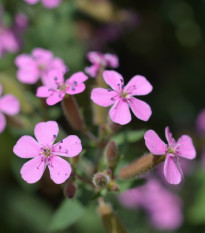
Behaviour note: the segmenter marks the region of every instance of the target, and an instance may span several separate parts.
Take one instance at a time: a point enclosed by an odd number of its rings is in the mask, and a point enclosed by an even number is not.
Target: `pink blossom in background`
[[[124,85],[124,81],[122,76],[118,73],[114,71],[104,71],[103,76],[105,81],[112,89],[97,88],[93,89],[91,95],[91,99],[97,104],[103,107],[107,107],[113,105],[109,112],[110,117],[113,122],[123,125],[128,124],[131,120],[131,114],[129,108],[130,108],[136,117],[144,121],[148,121],[152,113],[150,106],[145,102],[133,97],[133,96],[138,95],[138,96],[145,95],[149,94],[152,90],[152,86],[145,77],[138,75],[134,76],[125,87]]]
[[[63,72],[65,72],[66,68],[66,67],[62,59],[54,57],[53,53],[51,51],[40,48],[35,48],[34,50],[33,48],[31,55],[27,54],[22,54],[16,57],[15,62],[16,66],[18,67],[17,76],[18,80],[24,83],[29,84],[33,84],[37,82],[40,78],[41,77],[43,85],[46,81],[47,75],[49,70],[54,69],[58,69],[62,71]]]
[[[47,8],[55,8],[59,6],[61,2],[61,0],[24,0],[25,2],[31,5],[33,5],[39,2],[40,1],[42,2],[43,6],[45,6]]]
[[[198,116],[196,122],[197,129],[200,133],[205,134],[205,109],[201,110],[201,111]]]
[[[138,187],[128,190],[122,194],[120,194],[119,199],[122,205],[130,209],[135,209],[139,207],[143,208],[147,211],[152,225],[161,230],[174,230],[179,228],[182,224],[183,220],[182,207],[182,203],[180,198],[175,194],[169,190],[164,188],[161,183],[157,180],[152,178],[153,179],[148,180],[144,186]]]
[[[107,53],[108,54],[103,54],[99,52],[89,52],[87,55],[88,60],[93,64],[89,67],[86,67],[85,70],[85,72],[93,78],[95,78],[96,77],[101,66],[105,68],[106,67],[117,68],[119,65],[118,57],[116,55]]]
[[[183,135],[179,138],[177,142],[175,140],[170,132],[168,127],[165,128],[165,133],[168,144],[165,144],[153,130],[149,130],[144,134],[145,143],[150,152],[155,155],[165,155],[166,153],[166,157],[164,167],[164,174],[166,179],[168,183],[173,184],[178,184],[181,182],[183,175],[179,160],[180,157],[188,159],[194,159],[196,156],[196,151],[191,138],[187,135]]]
[[[6,53],[15,53],[19,51],[19,50],[22,45],[21,37],[24,30],[27,26],[28,20],[27,22],[27,18],[24,14],[20,13],[15,16],[14,21],[12,27],[8,27],[4,21],[4,11],[2,7],[0,5],[0,59]]]
[[[2,94],[3,88],[2,90],[2,86],[0,83],[0,132],[1,134],[4,130],[6,126],[6,118],[4,114],[5,114],[10,116],[18,114],[20,110],[20,104],[17,98],[11,94],[7,94],[3,96],[1,96]]]
[[[65,160],[58,156],[73,157],[78,155],[82,151],[82,147],[80,139],[76,135],[71,135],[67,137],[58,143],[53,144],[58,134],[59,130],[58,124],[54,121],[49,121],[47,122],[41,122],[36,125],[34,130],[34,134],[37,140],[30,136],[22,136],[17,142],[13,149],[13,151],[18,157],[27,159],[30,158],[32,159],[25,163],[21,169],[21,175],[24,180],[28,183],[34,183],[40,180],[47,166],[50,172],[50,177],[56,184],[60,184],[64,182],[68,179],[70,175],[72,170],[70,164]]]
[[[64,73],[59,70],[55,69],[52,69],[48,74],[48,76],[46,80],[45,86],[42,86],[37,89],[37,93],[36,96],[38,97],[47,98],[46,101],[48,105],[53,105],[59,102],[63,99],[66,94],[73,95],[83,92],[85,90],[85,86],[84,82],[89,78],[82,72],[78,72],[74,74],[68,79],[64,81]]]

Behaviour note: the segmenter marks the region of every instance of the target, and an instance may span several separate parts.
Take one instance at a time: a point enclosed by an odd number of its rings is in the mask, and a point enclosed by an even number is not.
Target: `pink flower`
[[[89,67],[86,67],[85,70],[85,72],[93,78],[96,77],[100,68],[100,66],[106,67],[117,68],[119,65],[118,57],[116,55],[107,53],[108,54],[103,54],[99,52],[89,52],[87,55],[88,60],[93,64]]]
[[[56,69],[52,69],[48,74],[48,77],[46,81],[45,86],[42,86],[37,89],[37,93],[36,96],[38,97],[47,98],[46,102],[47,102],[48,105],[54,105],[62,100],[66,94],[73,95],[83,92],[85,89],[85,85],[83,82],[87,80],[89,78],[82,72],[78,72],[74,74],[68,79],[64,82],[64,76],[62,72]]]
[[[21,169],[21,175],[24,180],[28,183],[34,183],[40,180],[47,166],[50,172],[50,177],[56,184],[60,184],[64,182],[68,179],[70,175],[72,170],[70,164],[59,156],[69,157],[73,157],[77,155],[82,151],[82,147],[80,139],[76,135],[71,135],[67,137],[58,143],[53,144],[57,136],[59,131],[58,124],[54,121],[50,121],[46,122],[41,122],[36,125],[34,130],[34,134],[37,140],[30,136],[22,136],[17,142],[13,149],[13,151],[18,157],[23,158],[33,158],[25,163]]]
[[[45,81],[46,83],[47,74],[49,70],[54,69],[58,69],[62,71],[66,71],[66,67],[62,59],[54,57],[52,52],[51,51],[40,48],[36,48],[32,50],[32,54],[30,55],[26,54],[22,54],[18,56],[15,60],[15,63],[18,68],[17,75],[18,80],[24,83],[28,84],[32,84],[36,83],[39,79],[41,76],[43,84]]]
[[[6,119],[4,115],[5,114],[10,116],[15,115],[20,112],[20,104],[17,98],[11,94],[7,94],[1,97],[2,91],[2,87],[0,83],[0,133],[2,133],[6,126]]]
[[[196,152],[191,138],[187,135],[185,135],[181,136],[177,142],[175,140],[170,132],[168,127],[165,128],[165,133],[167,141],[168,141],[168,145],[163,142],[156,133],[152,130],[148,130],[144,135],[145,143],[150,152],[155,155],[165,155],[166,153],[166,157],[164,167],[164,174],[166,179],[168,183],[173,184],[178,184],[181,182],[183,175],[179,160],[180,157],[188,159],[194,159],[196,156]]]
[[[133,97],[133,96],[137,95],[141,96],[142,95],[146,95],[152,91],[152,85],[147,81],[145,77],[138,75],[134,76],[125,87],[124,85],[124,81],[122,76],[118,73],[114,71],[104,71],[103,76],[105,81],[112,89],[97,88],[93,89],[91,95],[91,99],[97,104],[101,106],[106,107],[113,105],[109,112],[110,117],[112,121],[122,125],[129,123],[131,120],[131,116],[129,108],[130,107],[136,117],[143,121],[147,121],[150,117],[152,113],[150,106],[145,102]]]
[[[135,209],[139,207],[143,208],[148,212],[150,219],[151,223],[158,229],[163,230],[174,230],[180,227],[183,221],[182,206],[181,200],[178,196],[162,186],[162,184],[158,180],[152,178],[152,179],[148,180],[144,186],[131,189],[120,195],[119,198],[120,202],[126,207],[130,209]]]
[[[42,2],[43,5],[47,8],[56,8],[61,2],[61,0],[41,0]],[[33,5],[39,2],[40,0],[23,0],[26,2],[31,5]]]

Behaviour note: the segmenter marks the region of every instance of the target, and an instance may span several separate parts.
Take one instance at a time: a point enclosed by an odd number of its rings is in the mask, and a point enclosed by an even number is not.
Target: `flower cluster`
[[[75,73],[68,78],[65,72],[65,63],[59,58],[54,58],[52,52],[41,48],[37,48],[33,50],[31,55],[23,54],[18,56],[15,62],[18,67],[17,77],[22,82],[32,84],[38,81],[40,77],[43,85],[37,88],[36,97],[45,98],[48,105],[54,105],[63,100],[63,107],[67,118],[73,128],[84,132],[85,128],[84,123],[74,99],[68,96],[75,95],[81,93],[85,90],[85,81],[89,78],[82,72]],[[79,154],[82,149],[79,139],[76,136],[68,137],[59,143],[53,145],[58,132],[58,127],[56,122],[38,123],[35,129],[35,133],[38,143],[29,136],[23,136],[19,140],[14,148],[14,153],[18,156],[24,158],[33,158],[24,165],[21,171],[23,179],[30,183],[34,183],[40,179],[47,165],[50,171],[51,179],[57,183],[62,183],[70,176],[71,168],[65,161],[57,157],[59,155],[69,157]],[[149,81],[144,77],[140,75],[134,76],[125,86],[123,76],[114,70],[105,70],[100,78],[104,78],[105,83],[111,87],[107,89],[98,86],[91,91],[91,99],[94,103],[103,107],[107,107],[112,106],[109,112],[110,119],[115,123],[122,125],[128,124],[131,120],[130,108],[138,119],[144,121],[148,121],[153,111],[148,104],[133,96],[141,96],[149,94],[153,88]],[[140,160],[141,167],[139,171],[146,171],[152,167],[153,161],[155,155],[165,159],[164,172],[165,177],[168,183],[173,184],[178,184],[182,181],[183,173],[179,162],[180,157],[190,159],[195,159],[196,153],[192,140],[189,136],[184,135],[176,142],[173,138],[167,126],[165,132],[168,144],[164,143],[153,130],[148,130],[144,135],[146,147],[153,154]],[[98,52],[89,52],[88,59],[94,64],[90,67],[86,68],[86,72],[93,78],[97,75],[101,67],[118,67],[118,60],[117,56],[110,54],[102,54]],[[62,171],[60,172],[60,166],[62,166]],[[66,75],[66,80],[63,79]],[[133,173],[138,175],[138,172]],[[73,148],[70,148],[71,144]]]

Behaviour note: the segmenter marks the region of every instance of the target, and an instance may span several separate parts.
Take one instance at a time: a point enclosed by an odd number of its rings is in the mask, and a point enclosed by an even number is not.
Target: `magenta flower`
[[[58,7],[61,2],[61,0],[41,0],[42,3],[46,8],[54,8]],[[40,0],[24,0],[25,2],[31,5],[33,5],[39,2]]]
[[[51,51],[40,48],[36,48],[32,50],[32,54],[30,55],[26,54],[22,54],[18,56],[15,60],[15,63],[18,68],[17,75],[18,80],[24,83],[28,84],[32,84],[36,83],[39,79],[40,77],[42,78],[42,82],[45,83],[46,81],[47,75],[49,70],[54,69],[58,69],[62,71],[66,71],[66,67],[62,59],[54,57],[52,52]]]
[[[99,52],[89,52],[87,55],[88,60],[93,64],[89,67],[86,67],[85,70],[85,72],[93,78],[96,77],[101,66],[105,68],[106,67],[117,68],[119,65],[118,57],[116,55],[112,54],[103,54]]]
[[[3,96],[1,96],[2,94],[2,87],[0,83],[0,132],[1,134],[4,130],[6,126],[6,117],[3,115],[5,114],[10,116],[18,114],[20,110],[20,104],[17,98],[11,94],[7,94]]]
[[[39,87],[37,90],[36,96],[38,97],[47,98],[46,101],[48,105],[54,105],[59,102],[62,101],[66,93],[70,95],[74,95],[82,92],[85,90],[85,86],[84,81],[85,81],[89,78],[82,72],[78,72],[74,74],[68,79],[64,82],[64,74],[60,71],[56,69],[52,70],[48,73],[48,77],[44,86]]]
[[[178,228],[182,225],[183,219],[182,206],[181,199],[174,193],[167,189],[157,180],[152,178],[148,180],[144,186],[138,187],[128,190],[124,193],[120,194],[119,199],[123,206],[130,209],[135,209],[139,207],[146,210],[148,214],[151,224],[158,229],[163,230],[174,230]]]
[[[97,104],[101,106],[106,107],[113,105],[109,112],[110,117],[113,122],[123,125],[129,123],[131,120],[131,116],[129,108],[130,107],[136,117],[143,121],[147,121],[150,117],[152,113],[150,106],[145,102],[133,97],[133,96],[137,95],[141,96],[142,95],[146,95],[152,91],[152,85],[147,81],[145,77],[138,75],[134,76],[125,87],[124,85],[124,81],[122,76],[118,73],[114,71],[104,71],[103,76],[105,81],[112,89],[97,88],[93,89],[91,95],[91,99]]]
[[[53,144],[57,136],[59,131],[58,124],[54,121],[50,121],[46,122],[41,122],[36,125],[34,130],[34,134],[37,140],[30,136],[22,136],[17,142],[13,149],[13,151],[18,157],[23,158],[33,158],[25,163],[21,169],[21,175],[24,180],[28,183],[34,183],[40,180],[47,166],[50,172],[50,177],[56,184],[60,184],[64,182],[68,179],[70,175],[72,170],[70,164],[59,156],[69,157],[73,157],[77,155],[82,151],[82,147],[80,139],[76,135],[71,135],[67,137],[61,141],[55,144]]]
[[[150,152],[155,155],[166,155],[166,157],[164,167],[164,174],[166,179],[168,183],[173,184],[178,184],[181,182],[183,175],[179,160],[180,157],[188,159],[194,159],[196,156],[196,152],[191,138],[187,135],[185,135],[181,136],[177,142],[175,140],[170,132],[168,127],[165,128],[165,133],[168,144],[165,144],[153,130],[149,130],[144,134],[145,143]]]

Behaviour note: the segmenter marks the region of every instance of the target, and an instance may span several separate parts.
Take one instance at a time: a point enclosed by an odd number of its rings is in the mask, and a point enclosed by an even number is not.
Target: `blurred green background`
[[[204,135],[198,135],[195,126],[196,118],[201,109],[205,107],[204,95],[205,83],[205,0],[192,1],[168,0],[143,1],[131,0],[96,1],[92,0],[63,0],[59,7],[51,10],[44,7],[39,3],[33,6],[27,4],[22,0],[1,0],[0,4],[4,7],[5,13],[3,17],[8,26],[12,25],[12,21],[16,13],[23,12],[28,18],[28,26],[22,36],[23,45],[18,54],[31,52],[33,48],[40,47],[50,50],[57,56],[62,58],[72,73],[82,70],[90,64],[86,59],[86,53],[92,50],[114,53],[119,56],[120,66],[117,70],[124,76],[126,82],[136,74],[144,75],[152,84],[154,88],[151,94],[142,98],[152,107],[153,114],[150,120],[146,123],[134,118],[130,124],[124,127],[128,130],[146,130],[152,128],[164,139],[164,127],[169,125],[176,139],[185,132],[193,137],[194,143],[197,149],[197,159],[190,163],[191,171],[182,184],[177,187],[168,186],[168,188],[179,194],[183,201],[184,224],[176,232],[184,233],[199,232],[205,232],[205,166],[202,162],[201,154],[205,143]],[[95,200],[86,206],[81,203],[75,203],[65,211],[57,212],[64,198],[61,188],[47,179],[48,174],[39,182],[34,185],[28,185],[21,179],[19,171],[25,161],[15,156],[12,151],[14,145],[19,137],[25,134],[33,134],[33,128],[37,122],[50,119],[57,120],[68,134],[76,133],[66,124],[59,105],[52,107],[43,106],[41,100],[35,97],[36,86],[31,86],[19,83],[16,78],[16,68],[14,64],[14,60],[17,54],[6,54],[0,60],[0,81],[4,88],[4,93],[13,93],[18,97],[21,103],[21,113],[14,119],[8,119],[8,125],[6,129],[0,136],[0,232],[28,233],[43,232],[99,233],[103,232],[103,227],[97,214]],[[116,213],[129,233],[163,232],[153,228],[150,224],[145,213],[141,210],[129,211],[119,204],[115,194],[107,198],[112,203]],[[132,140],[129,148],[125,142],[120,145],[120,152],[127,156],[123,159],[125,164],[143,154],[146,150],[143,139],[138,141]],[[85,92],[77,96],[87,122],[91,122],[91,114],[89,97],[93,82],[90,78]],[[89,192],[79,193],[78,196],[90,196]],[[92,156],[88,151],[84,154],[91,160]],[[23,121],[23,127],[19,127],[18,120]],[[77,218],[72,220],[72,215],[74,211]],[[70,220],[73,224],[67,228]],[[88,145],[85,139],[84,146]]]

